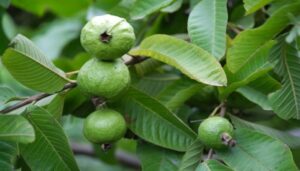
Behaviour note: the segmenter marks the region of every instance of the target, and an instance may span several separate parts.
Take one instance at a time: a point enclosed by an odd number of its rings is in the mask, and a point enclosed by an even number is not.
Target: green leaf
[[[172,66],[178,69],[192,79],[201,82],[211,85],[218,86],[223,86],[227,84],[226,76],[221,66],[218,62],[214,57],[204,50],[197,46],[174,37],[169,36],[165,35],[154,35],[147,38],[143,41],[138,49],[132,49],[129,53],[134,56],[145,56],[153,58],[163,62]]]
[[[233,23],[240,28],[247,29],[253,28],[255,24],[255,15],[253,14],[245,16],[245,10],[243,6],[242,5],[238,5],[240,6],[235,7],[232,11],[230,15],[230,22],[233,22],[231,23],[229,23],[229,25]]]
[[[220,97],[221,99],[225,99],[231,93],[238,88],[244,86],[258,78],[265,75],[266,73],[272,69],[272,65],[268,62],[269,52],[271,48],[275,43],[275,41],[270,41],[264,45],[255,55],[248,63],[248,64],[235,73],[233,73],[228,69],[228,65],[225,66],[224,69],[226,73],[228,80],[228,87],[220,88],[219,87],[220,93]]]
[[[214,160],[209,160],[205,161],[200,164],[199,165],[196,169],[196,171],[220,171],[218,170],[223,171],[233,171],[233,170],[219,162],[220,161]]]
[[[179,171],[195,171],[195,170],[199,163],[202,155],[203,149],[203,145],[200,141],[196,140],[187,150],[182,159],[179,169]]]
[[[0,6],[5,7],[3,8],[7,8],[9,6],[10,2],[10,0],[1,0],[0,2]]]
[[[193,9],[189,16],[188,21],[188,32],[192,42],[205,50],[210,53],[219,60],[224,56],[226,48],[226,32],[228,16],[227,13],[227,1],[223,0],[201,0]]]
[[[130,14],[132,19],[141,19],[150,14],[157,11],[162,8],[167,6],[173,2],[173,0],[136,0],[136,1],[133,6]]]
[[[47,57],[51,59],[58,58],[65,45],[79,36],[81,28],[82,28],[82,23],[80,19],[76,18],[72,17],[74,18],[62,19],[54,20],[54,21],[48,24],[43,26],[32,38],[32,40],[42,51],[46,53]]]
[[[32,126],[23,116],[19,115],[0,115],[0,128],[1,126],[0,133],[0,140],[16,142],[21,143],[30,143],[34,141],[35,139],[35,135],[34,130]]]
[[[243,0],[245,9],[246,9],[246,13],[247,11],[246,15],[250,14],[254,12],[263,7],[269,3],[273,1],[274,0]]]
[[[20,147],[21,155],[32,170],[62,170],[77,171],[79,170],[77,166],[70,147],[68,143],[68,139],[64,133],[62,128],[56,119],[50,114],[45,110],[39,107],[35,106],[31,106],[31,108],[28,108],[28,113],[25,114],[25,116],[34,127],[36,135],[36,139],[33,143],[26,145],[21,145]]]
[[[129,129],[143,139],[156,145],[160,146],[177,151],[185,151],[191,144],[194,140],[196,138],[196,134],[182,121],[174,114],[169,111],[168,109],[155,99],[151,97],[132,87],[128,91],[125,97],[122,101],[122,103],[118,106],[122,108],[122,112],[127,120]]]
[[[18,152],[17,147],[17,143],[6,142],[4,141],[0,141],[0,152],[1,150],[0,157],[0,167],[2,171],[14,171],[14,165],[13,165],[17,157]]]
[[[252,130],[268,135],[285,143],[289,146],[289,147],[294,148],[300,147],[300,141],[299,137],[294,136],[287,132],[285,132],[278,130],[265,126],[244,120],[232,115],[230,115],[231,120],[236,128],[246,128]]]
[[[264,94],[258,90],[252,88],[248,86],[244,86],[246,87],[241,87],[238,89],[236,91],[241,94],[250,101],[256,104],[257,104],[265,110],[272,110],[270,103],[266,94]]]
[[[269,96],[270,101],[273,109],[276,114],[280,117],[284,119],[288,119],[293,118],[300,119],[300,79],[299,75],[300,71],[300,56],[296,48],[291,45],[285,44],[283,41],[282,45],[279,45],[279,48],[275,49],[277,53],[274,53],[278,61],[275,67],[275,71],[282,79],[282,88]]]
[[[227,64],[230,71],[234,73],[244,67],[248,65],[249,61],[256,56],[259,51],[266,46],[266,44],[285,28],[289,23],[290,21],[288,16],[292,14],[292,15],[296,15],[300,14],[300,3],[292,3],[282,7],[276,12],[261,26],[257,28],[244,31],[237,35],[233,41],[233,44],[231,48],[229,48],[227,55]]]
[[[171,150],[165,149],[149,144],[149,143],[142,142],[138,144],[137,150],[137,154],[138,156],[141,161],[142,169],[144,171],[173,171],[178,170],[178,166],[180,162],[183,153],[179,153]]]
[[[298,170],[293,160],[293,157],[291,152],[287,146],[279,141],[268,136],[254,131],[249,129],[238,128],[235,132],[235,138],[237,142],[236,146],[223,151],[216,151],[219,158],[224,161],[227,165],[235,170],[251,171],[255,170],[259,171],[282,170],[296,171]]]
[[[156,98],[169,109],[172,111],[173,111],[181,105],[203,87],[204,86],[194,81],[189,79],[184,78],[173,82],[173,83],[169,85],[163,90],[158,94]]]
[[[173,0],[173,3],[172,3],[168,6],[160,10],[163,12],[172,13],[178,10],[182,6],[183,2],[183,0]]]
[[[65,95],[63,94],[56,94],[49,103],[45,106],[43,106],[50,114],[54,116],[54,118],[59,119],[61,118],[64,106]]]
[[[0,104],[2,105],[7,102],[7,101],[13,97],[17,96],[16,95],[14,91],[10,88],[5,86],[1,86],[0,84]]]
[[[39,91],[48,93],[52,93],[61,90],[65,84],[69,82],[64,73],[59,69],[54,66],[52,62],[48,60],[46,56],[27,38],[21,35],[17,35],[11,42],[11,47],[6,50],[2,58],[2,62],[16,80],[17,80],[24,85],[32,89]]]

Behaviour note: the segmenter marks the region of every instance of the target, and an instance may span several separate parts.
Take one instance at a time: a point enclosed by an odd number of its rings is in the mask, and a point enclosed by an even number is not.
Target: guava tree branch
[[[12,111],[27,105],[31,103],[36,102],[47,97],[52,95],[55,94],[59,93],[63,91],[75,88],[78,85],[74,82],[70,83],[68,83],[64,86],[62,90],[59,91],[52,94],[46,93],[42,93],[35,95],[29,97],[24,100],[17,103],[11,106],[9,106],[0,111],[0,114],[6,114]],[[134,65],[138,63],[142,62],[148,58],[142,57],[133,57],[129,60],[124,62],[126,65],[131,66],[129,65]]]

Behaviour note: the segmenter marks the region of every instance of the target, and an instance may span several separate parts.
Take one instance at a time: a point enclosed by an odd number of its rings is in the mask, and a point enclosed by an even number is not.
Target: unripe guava
[[[100,59],[105,60],[110,60],[118,58],[122,56],[128,52],[132,47],[134,45],[135,37],[134,31],[131,25],[123,18],[111,15],[103,15],[101,16],[97,16],[92,18],[83,28],[81,32],[81,43],[85,50],[94,56]]]
[[[81,91],[91,95],[99,96],[104,98],[109,99],[116,96],[120,93],[127,88],[130,82],[130,74],[128,69],[126,65],[120,59],[108,62],[106,61],[102,61],[96,58],[92,58],[92,59],[88,61],[83,65],[78,74],[77,81],[78,86]]]
[[[221,149],[226,147],[227,146],[231,146],[234,144],[229,144],[235,142],[232,138],[233,134],[233,127],[231,123],[226,119],[222,117],[218,116],[214,116],[206,119],[199,125],[198,132],[198,136],[201,141],[208,147],[216,149]]]
[[[122,138],[126,132],[127,126],[126,128],[126,123],[122,115],[116,111],[107,108],[103,108],[103,109],[96,110],[96,111],[92,113],[85,119],[83,129],[84,136],[90,141],[94,143],[101,144],[105,144],[112,143]]]

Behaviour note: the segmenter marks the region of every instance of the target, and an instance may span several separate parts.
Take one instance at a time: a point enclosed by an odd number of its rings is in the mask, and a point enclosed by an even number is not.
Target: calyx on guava
[[[130,74],[127,66],[120,59],[108,62],[106,61],[102,61],[96,58],[92,58],[83,65],[78,74],[77,78],[77,82],[79,89],[85,93],[92,95],[99,96],[108,99],[112,98],[118,95],[124,91],[128,86],[130,82]]]
[[[235,144],[235,140],[233,140],[233,127],[231,123],[226,119],[222,117],[218,116],[214,116],[206,119],[199,125],[198,132],[198,136],[201,141],[208,147],[216,149],[221,149],[226,147],[227,146],[234,146]]]
[[[126,128],[127,129],[125,120],[121,114],[114,110],[108,108],[104,108],[95,111],[92,113],[85,119],[83,129],[84,136],[90,141],[94,143],[101,144],[107,144],[112,143],[122,138],[126,132]]]
[[[134,31],[132,27],[126,20],[126,19],[111,15],[103,15],[101,16],[97,16],[92,18],[82,29],[80,39],[81,39],[81,43],[85,50],[94,56],[100,59],[105,60],[112,60],[120,57],[125,54],[131,49],[134,44],[135,40],[135,36]]]

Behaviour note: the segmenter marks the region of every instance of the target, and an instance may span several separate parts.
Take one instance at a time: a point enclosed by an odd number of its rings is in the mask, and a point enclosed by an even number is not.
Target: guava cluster
[[[131,49],[135,41],[135,35],[132,26],[123,18],[110,15],[95,16],[83,27],[80,38],[82,46],[93,57],[83,65],[78,74],[77,79],[77,83],[80,90],[86,94],[92,97],[96,96],[106,100],[117,98],[120,94],[126,90],[130,82],[130,74],[128,68],[122,61],[121,57]],[[84,122],[83,132],[86,138],[93,143],[102,144],[108,144],[116,141],[123,137],[126,131],[126,123],[122,115],[118,112],[107,107],[102,107],[88,115]]]

